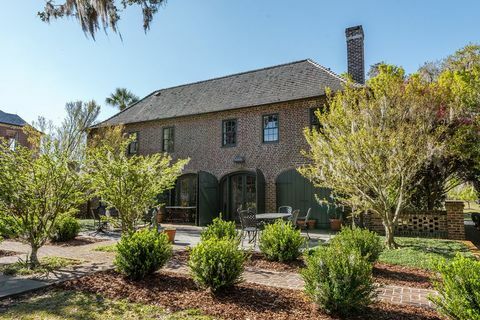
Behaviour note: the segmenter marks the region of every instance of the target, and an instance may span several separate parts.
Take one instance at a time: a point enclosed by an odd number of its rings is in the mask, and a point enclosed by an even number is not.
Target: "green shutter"
[[[264,213],[265,211],[265,178],[262,172],[258,169],[256,171],[256,194],[257,200],[256,198],[257,206],[257,212],[260,213]]]
[[[317,228],[329,228],[329,211],[335,210],[332,205],[329,210],[328,205],[320,204],[316,201],[315,195],[317,195],[321,198],[328,197],[330,193],[328,189],[315,188],[312,183],[301,175],[295,168],[282,173],[277,177],[276,184],[277,207],[282,206],[292,206],[293,209],[300,209],[300,215],[304,216],[309,208],[312,208],[312,215],[311,219],[317,220]]]
[[[198,174],[198,189],[197,196],[198,194],[197,209],[197,219],[196,224],[200,226],[204,226],[210,224],[214,218],[219,216],[218,207],[218,182],[217,178],[213,175],[207,172],[199,171]]]

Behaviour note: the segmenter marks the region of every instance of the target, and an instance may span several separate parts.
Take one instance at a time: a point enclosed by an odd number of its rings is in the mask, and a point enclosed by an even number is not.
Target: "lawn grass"
[[[94,248],[93,251],[106,252],[116,252],[117,250],[117,246],[116,244],[112,244],[110,245],[102,245]]]
[[[53,290],[23,300],[17,301],[11,304],[4,310],[0,309],[0,320],[15,319],[31,319],[58,320],[62,319],[73,320],[83,319],[102,320],[107,319],[111,320],[132,319],[154,319],[177,320],[183,319],[190,320],[210,320],[212,318],[201,315],[200,311],[190,310],[173,313],[169,313],[157,306],[132,303],[123,300],[117,301],[107,299],[103,299],[100,295],[91,294],[74,291]]]
[[[20,261],[0,267],[0,271],[6,275],[10,275],[14,276],[17,275],[24,276],[22,275],[45,274],[68,266],[80,264],[81,262],[77,260],[60,257],[45,257],[40,259],[40,266],[33,270],[28,268],[26,261]]]
[[[466,246],[460,242],[450,240],[436,239],[417,238],[401,237],[395,237],[396,241],[399,245],[399,248],[391,250],[385,249],[379,257],[379,262],[426,269],[433,269],[435,262],[442,258],[448,261],[454,258],[457,253],[461,254],[468,257],[473,257],[473,256]]]
[[[80,232],[92,231],[96,231],[95,222],[95,220],[93,219],[77,219],[80,224]]]

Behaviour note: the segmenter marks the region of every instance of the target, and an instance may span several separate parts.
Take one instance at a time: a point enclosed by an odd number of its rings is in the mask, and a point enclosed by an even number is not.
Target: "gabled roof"
[[[6,124],[23,127],[24,126],[28,123],[19,116],[15,114],[12,114],[4,112],[0,110],[0,123]]]
[[[341,89],[345,80],[328,69],[309,59],[299,61],[207,80],[159,90],[152,93],[136,103],[96,126],[123,124],[148,121],[215,112],[262,105],[325,95],[326,86],[335,91]]]

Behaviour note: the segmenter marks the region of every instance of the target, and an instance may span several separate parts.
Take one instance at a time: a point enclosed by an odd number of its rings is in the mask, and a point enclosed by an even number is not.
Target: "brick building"
[[[21,117],[15,114],[6,113],[0,110],[0,138],[7,139],[9,144],[11,148],[15,148],[19,144],[25,146],[29,146],[26,135],[22,129],[28,124]]]
[[[168,152],[174,158],[191,158],[190,162],[167,200],[169,205],[197,208],[195,222],[200,225],[204,225],[220,212],[229,219],[235,219],[238,206],[255,206],[258,212],[275,212],[279,205],[287,205],[301,209],[303,215],[310,206],[318,227],[327,227],[329,215],[335,208],[317,203],[315,194],[329,195],[327,190],[316,190],[309,181],[299,175],[296,169],[307,160],[300,154],[307,146],[303,133],[304,127],[319,126],[313,112],[324,105],[326,88],[340,91],[345,80],[312,60],[309,59],[155,91],[97,126],[124,124],[127,132],[137,137],[136,141],[130,145],[128,152],[142,154]],[[354,70],[358,82],[362,82],[364,66],[356,67],[352,64],[363,64],[363,32],[361,26],[346,29],[349,70]]]

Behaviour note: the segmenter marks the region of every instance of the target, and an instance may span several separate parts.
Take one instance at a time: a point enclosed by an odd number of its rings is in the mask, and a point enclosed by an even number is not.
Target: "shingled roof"
[[[0,110],[0,123],[6,124],[23,127],[24,126],[28,123],[19,116],[15,114],[6,113]]]
[[[96,126],[123,124],[148,121],[200,114],[249,107],[324,95],[326,86],[333,90],[340,90],[345,80],[334,73],[311,60],[308,59],[236,74],[159,90],[152,93],[119,113]]]

